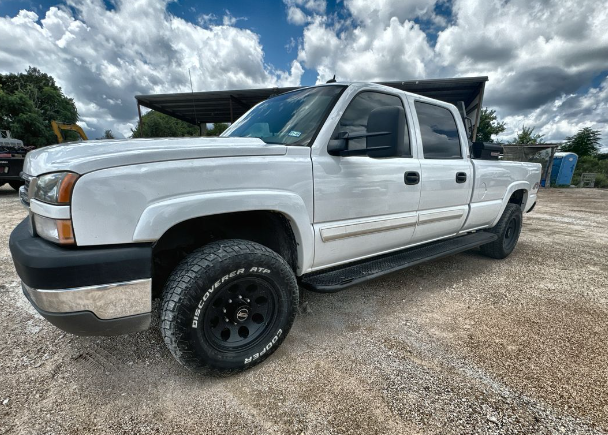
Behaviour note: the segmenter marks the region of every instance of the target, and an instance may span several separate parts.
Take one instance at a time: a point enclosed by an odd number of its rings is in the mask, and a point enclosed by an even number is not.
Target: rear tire
[[[522,227],[522,211],[520,205],[509,203],[505,209],[497,225],[488,231],[497,234],[498,238],[493,242],[481,246],[481,252],[486,256],[497,259],[503,259],[510,255],[517,243]]]
[[[298,305],[299,291],[295,275],[285,260],[275,252],[259,244],[243,240],[224,240],[211,243],[195,251],[183,260],[172,273],[164,288],[161,317],[161,329],[164,340],[174,357],[182,364],[193,371],[224,375],[239,372],[260,363],[276,350],[285,338],[293,323]]]
[[[20,187],[24,185],[24,182],[22,181],[9,181],[9,184],[14,190],[19,191]]]

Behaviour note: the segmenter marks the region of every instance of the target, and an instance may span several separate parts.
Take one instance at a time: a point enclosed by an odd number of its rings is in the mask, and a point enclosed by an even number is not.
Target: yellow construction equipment
[[[61,132],[63,130],[76,132],[84,141],[89,140],[82,128],[76,124],[71,124],[58,122],[53,120],[51,123],[52,128],[58,139],[58,143],[64,143],[64,138]]]

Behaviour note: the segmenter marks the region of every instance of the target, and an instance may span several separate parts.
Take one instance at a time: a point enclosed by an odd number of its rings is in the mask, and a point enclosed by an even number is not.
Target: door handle
[[[459,183],[465,183],[467,179],[467,174],[464,172],[460,172],[456,173],[456,182]]]
[[[418,172],[412,171],[410,172],[405,172],[404,177],[404,181],[406,185],[415,185],[419,183],[420,181],[420,175]]]

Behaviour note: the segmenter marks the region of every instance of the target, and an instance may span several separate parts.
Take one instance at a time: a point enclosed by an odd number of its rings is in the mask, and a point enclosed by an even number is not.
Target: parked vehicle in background
[[[424,261],[478,247],[488,256],[502,260],[514,250],[522,227],[522,213],[530,211],[536,202],[541,172],[540,164],[472,159],[465,126],[456,106],[384,86],[364,83],[346,84],[337,83],[296,90],[269,99],[252,108],[218,138],[149,139],[77,143],[34,150],[26,157],[22,198],[31,215],[13,231],[9,245],[26,296],[41,314],[58,327],[75,334],[118,334],[146,329],[151,322],[151,298],[162,298],[161,332],[174,357],[189,369],[230,373],[248,368],[267,358],[284,340],[295,318],[300,287],[322,292],[332,292]]]
[[[23,185],[23,181],[20,176],[23,166],[25,156],[29,150],[24,146],[22,141],[11,137],[10,130],[0,130],[0,186],[8,183],[13,189],[18,190]]]

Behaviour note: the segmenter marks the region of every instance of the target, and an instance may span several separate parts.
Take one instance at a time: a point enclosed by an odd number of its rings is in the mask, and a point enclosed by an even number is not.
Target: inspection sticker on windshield
[[[288,133],[288,136],[296,137],[300,137],[301,136],[301,132],[297,131],[293,131],[293,130]]]

